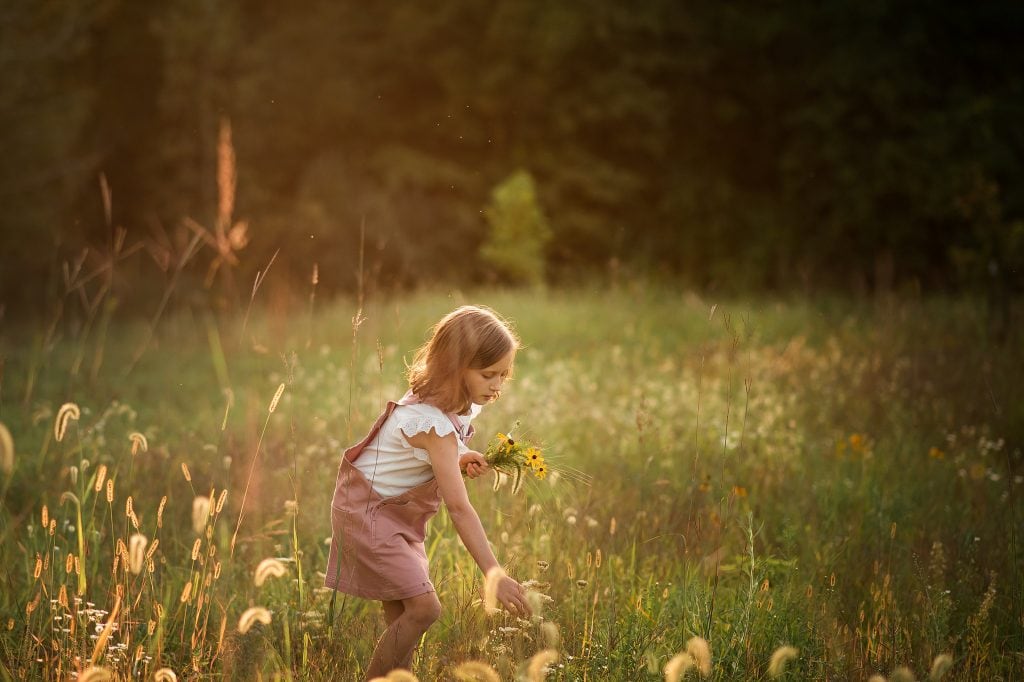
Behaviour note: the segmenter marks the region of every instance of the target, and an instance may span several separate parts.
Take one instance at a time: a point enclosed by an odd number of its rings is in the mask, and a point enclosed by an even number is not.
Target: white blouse
[[[451,420],[439,408],[428,404],[418,403],[409,405],[398,405],[382,426],[378,434],[366,447],[353,464],[366,478],[375,492],[383,498],[396,496],[433,478],[434,473],[426,450],[412,447],[406,438],[433,429],[439,437],[455,433],[459,457],[469,450],[459,437]],[[464,431],[481,410],[480,405],[472,404],[470,414],[458,416]]]

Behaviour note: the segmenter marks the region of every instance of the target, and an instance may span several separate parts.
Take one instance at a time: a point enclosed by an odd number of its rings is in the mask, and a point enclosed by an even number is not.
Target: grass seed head
[[[181,466],[182,472],[186,481],[191,483],[192,480],[190,471],[187,463],[183,462],[182,461]]]
[[[78,678],[79,682],[104,682],[113,681],[115,678],[111,671],[104,667],[96,666],[89,666]]]
[[[132,444],[131,453],[134,457],[139,451],[144,452],[148,451],[148,442],[145,436],[141,433],[137,432],[133,432],[128,436]]]
[[[282,396],[285,389],[285,384],[281,383],[277,389],[273,398],[269,406],[268,413],[273,413],[276,409],[279,401]]]
[[[547,621],[540,626],[544,641],[548,647],[553,649],[558,647],[560,639],[560,636],[558,628],[553,622]]]
[[[940,654],[934,658],[929,677],[930,682],[936,682],[941,679],[951,668],[953,664],[953,658],[948,654]]]
[[[710,675],[712,666],[710,646],[706,640],[700,637],[694,637],[687,641],[686,652],[692,656],[701,675],[706,677]]]
[[[387,682],[420,682],[414,674],[407,670],[403,669],[396,669],[389,672],[383,679]]]
[[[452,672],[456,680],[463,682],[500,682],[500,677],[493,667],[484,662],[478,661],[465,661],[454,667]]]
[[[262,607],[251,607],[242,614],[238,622],[238,631],[242,634],[247,633],[252,626],[257,622],[261,623],[265,625],[269,625],[271,621],[271,615],[270,611]]]
[[[495,566],[487,572],[484,583],[484,605],[486,613],[491,614],[498,612],[499,610],[497,602],[497,588],[502,578],[506,577],[505,571],[499,566]]]
[[[768,671],[770,677],[775,678],[779,676],[783,673],[788,662],[796,658],[798,654],[798,649],[788,645],[779,647],[773,653],[770,660]]]
[[[68,424],[71,419],[78,420],[80,417],[80,408],[74,403],[69,402],[63,404],[58,411],[54,426],[54,432],[55,440],[59,442],[64,438]]]
[[[9,430],[1,421],[0,424],[0,469],[6,476],[12,472],[14,463],[14,448],[13,439]]]
[[[148,543],[146,536],[140,533],[135,533],[130,537],[128,545],[129,547],[129,560],[128,564],[130,572],[135,575],[141,573],[145,562],[146,554],[146,547]]]
[[[102,491],[107,472],[107,466],[101,463],[97,469],[94,487],[94,491],[98,493]]]
[[[557,662],[559,658],[558,652],[553,649],[545,649],[532,656],[527,667],[527,679],[531,682],[543,682],[547,675],[550,666]]]
[[[696,663],[691,655],[684,652],[682,652],[672,657],[664,667],[663,671],[665,678],[665,682],[678,682],[690,669],[695,667]]]
[[[260,562],[255,571],[254,578],[254,584],[261,587],[265,581],[271,577],[281,577],[285,575],[287,570],[284,564],[280,561],[274,558],[266,558]]]
[[[890,675],[890,682],[916,682],[916,679],[912,671],[908,668],[904,666],[900,666],[894,669]]]
[[[192,510],[192,528],[196,534],[202,534],[206,527],[211,508],[211,499],[205,496],[196,496],[193,501]]]

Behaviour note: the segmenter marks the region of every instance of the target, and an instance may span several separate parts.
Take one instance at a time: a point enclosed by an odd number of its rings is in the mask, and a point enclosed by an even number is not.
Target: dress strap
[[[365,437],[360,441],[347,449],[344,454],[345,458],[352,462],[356,460],[365,448],[376,436],[386,421],[398,405],[411,405],[420,403],[419,399],[410,389],[399,401],[388,401],[384,411],[377,419]],[[446,416],[452,424],[459,438],[465,445],[476,431],[472,424],[464,425],[455,413],[447,412]]]
[[[352,462],[356,460],[365,448],[376,436],[387,419],[391,415],[399,403],[389,400],[383,413],[377,419],[365,437],[359,442],[345,450],[344,458]]]

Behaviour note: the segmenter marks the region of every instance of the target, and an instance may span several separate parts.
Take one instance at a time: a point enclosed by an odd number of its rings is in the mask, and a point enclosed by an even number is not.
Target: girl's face
[[[500,394],[502,386],[509,374],[515,354],[514,349],[497,362],[485,368],[469,368],[464,371],[464,383],[470,400],[476,404],[483,405],[496,399]]]

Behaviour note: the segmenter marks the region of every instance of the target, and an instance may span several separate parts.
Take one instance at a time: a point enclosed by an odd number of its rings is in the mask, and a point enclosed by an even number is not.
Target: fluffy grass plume
[[[145,435],[139,432],[134,432],[128,435],[131,443],[131,453],[133,456],[140,452],[148,452],[148,441],[145,436]]]
[[[934,658],[929,677],[930,682],[936,682],[942,679],[945,674],[953,667],[953,658],[948,654],[939,654]]]
[[[489,614],[497,613],[500,609],[497,598],[497,590],[500,582],[507,574],[499,565],[490,569],[485,576],[484,587],[484,602],[485,611]]]
[[[499,675],[489,664],[479,661],[464,661],[453,668],[452,673],[459,682],[501,682]]]
[[[916,678],[912,671],[907,667],[903,666],[896,667],[890,675],[890,682],[916,682]]]
[[[128,547],[129,559],[129,569],[132,574],[138,575],[142,570],[146,556],[146,547],[148,543],[146,536],[140,533],[135,533],[129,539]]]
[[[783,646],[776,649],[771,656],[768,671],[769,677],[776,678],[783,674],[789,661],[796,659],[798,655],[798,649],[789,645]]]
[[[665,682],[678,682],[690,669],[694,668],[696,664],[692,656],[686,652],[681,652],[672,657],[666,664],[663,669]]]
[[[708,641],[698,636],[689,639],[686,645],[686,652],[693,658],[698,670],[705,678],[711,674],[712,664],[711,650]]]
[[[0,421],[0,469],[4,474],[8,475],[12,472],[14,464],[14,447],[12,435],[6,426]]]
[[[89,666],[77,679],[81,682],[110,682],[116,679],[110,670],[104,667],[98,666]]]
[[[193,499],[192,512],[192,526],[193,530],[197,535],[201,535],[205,530],[211,507],[211,501],[209,497],[203,496],[197,496]]]
[[[251,607],[241,614],[237,627],[239,632],[243,634],[247,633],[253,625],[258,622],[268,626],[271,621],[271,615],[270,611],[263,607]]]
[[[405,669],[396,669],[391,671],[384,676],[374,678],[369,682],[419,682],[419,679],[412,673]]]
[[[260,562],[254,573],[254,584],[261,587],[267,579],[273,577],[281,577],[285,575],[287,570],[284,564],[276,558],[266,558]]]
[[[57,414],[54,425],[54,436],[56,441],[61,442],[65,435],[68,424],[72,419],[77,421],[80,417],[80,409],[78,405],[71,402],[67,402],[60,407]]]
[[[529,682],[543,682],[547,676],[550,667],[559,660],[559,653],[553,649],[544,649],[531,657],[527,667],[527,678]]]

